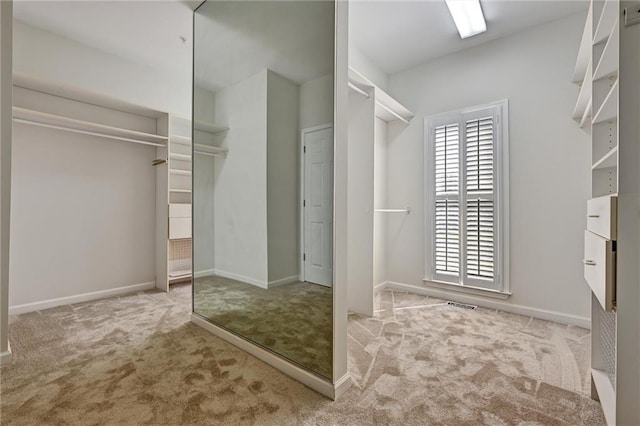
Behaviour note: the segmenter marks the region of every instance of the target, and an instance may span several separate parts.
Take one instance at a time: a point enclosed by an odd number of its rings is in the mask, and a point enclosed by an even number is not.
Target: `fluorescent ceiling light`
[[[484,18],[479,0],[445,0],[460,35],[462,39],[487,31],[486,23]]]

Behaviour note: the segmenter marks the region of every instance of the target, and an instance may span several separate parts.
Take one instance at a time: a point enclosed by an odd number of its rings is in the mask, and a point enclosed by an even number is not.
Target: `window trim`
[[[424,283],[434,287],[451,289],[458,291],[495,297],[505,298],[510,295],[509,251],[509,131],[508,98],[495,102],[470,107],[425,117],[423,141],[424,153],[424,220],[425,232]],[[456,120],[461,123],[461,115],[477,113],[490,108],[495,109],[494,114],[498,119],[495,129],[498,134],[496,146],[496,155],[495,170],[497,174],[496,190],[494,194],[494,199],[497,204],[496,217],[497,228],[496,245],[496,275],[498,279],[498,288],[484,288],[475,286],[473,280],[462,285],[463,273],[463,267],[461,262],[460,283],[439,280],[434,270],[434,242],[435,220],[433,212],[435,205],[435,185],[433,172],[435,165],[435,148],[432,137],[435,127]],[[461,186],[461,201],[464,197],[463,190]]]

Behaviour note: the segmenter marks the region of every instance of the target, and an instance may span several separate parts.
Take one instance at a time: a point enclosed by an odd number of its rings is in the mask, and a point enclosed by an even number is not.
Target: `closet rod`
[[[226,158],[226,154],[222,153],[213,153],[202,151],[195,151],[194,149],[194,153],[199,154],[211,156],[216,157]]]
[[[375,209],[375,212],[388,213],[403,213],[410,214],[410,208],[405,208],[407,209]]]
[[[406,124],[409,124],[409,121],[400,115],[399,114],[380,102],[376,101],[376,104],[384,109],[390,113],[398,119]]]
[[[13,118],[13,121],[16,122],[31,125],[42,127],[49,128],[82,134],[100,137],[117,140],[135,143],[152,146],[159,147],[164,147],[167,145],[160,143],[150,142],[110,135],[100,133],[65,127],[48,124],[30,120],[17,118]]]
[[[369,97],[370,99],[370,94],[369,94],[354,84],[350,82],[349,81],[348,85],[351,89],[364,96],[368,99]]]

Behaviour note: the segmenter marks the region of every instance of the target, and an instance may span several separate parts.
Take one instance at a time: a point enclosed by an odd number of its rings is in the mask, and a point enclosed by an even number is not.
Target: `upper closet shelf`
[[[217,134],[224,133],[229,131],[229,127],[213,123],[209,123],[201,121],[196,120],[194,123],[194,130],[200,131],[212,134]]]
[[[606,0],[604,3],[593,38],[593,45],[597,44],[607,39],[611,33],[615,25],[619,19],[619,12],[618,1],[614,0]]]
[[[580,45],[576,62],[573,78],[573,83],[580,83],[584,81],[592,51],[592,24],[591,26],[593,10],[593,6],[591,3],[589,10],[587,19]]]
[[[369,97],[368,92],[362,88],[374,88],[375,104],[375,112],[376,116],[388,122],[396,120],[400,120],[406,124],[414,117],[413,113],[383,90],[376,86],[376,85],[353,68],[349,66],[349,87],[353,90],[365,96]]]
[[[129,142],[153,146],[165,146],[169,137],[147,133],[80,120],[64,116],[56,115],[13,106],[13,119],[17,122],[71,132]]]

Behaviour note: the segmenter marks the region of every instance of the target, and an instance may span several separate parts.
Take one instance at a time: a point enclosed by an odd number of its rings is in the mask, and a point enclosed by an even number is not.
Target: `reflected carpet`
[[[331,288],[304,282],[297,282],[266,289],[227,278],[216,276],[208,276],[195,279],[194,290],[195,300],[194,311],[215,323],[278,353],[308,368],[325,377],[331,377],[332,359],[332,308],[333,302]]]

